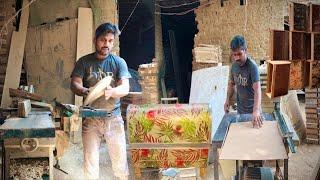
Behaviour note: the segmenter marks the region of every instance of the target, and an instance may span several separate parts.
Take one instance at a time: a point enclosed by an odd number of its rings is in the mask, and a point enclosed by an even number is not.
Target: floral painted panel
[[[193,143],[211,143],[211,115],[209,107],[207,104],[149,104],[147,105],[129,105],[127,111],[127,119],[129,135],[129,143],[166,143],[170,144]]]
[[[162,168],[177,167],[175,168],[198,167],[206,167],[208,162],[208,149],[135,149],[131,151],[132,155],[132,159],[133,165],[142,168],[152,167],[155,168],[161,167]]]

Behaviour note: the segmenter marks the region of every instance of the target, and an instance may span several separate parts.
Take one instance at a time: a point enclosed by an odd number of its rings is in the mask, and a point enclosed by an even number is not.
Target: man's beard
[[[97,50],[97,53],[102,56],[105,56],[109,54],[110,50],[110,49],[106,47],[107,48],[102,48],[99,50]],[[104,50],[105,49],[107,50]]]

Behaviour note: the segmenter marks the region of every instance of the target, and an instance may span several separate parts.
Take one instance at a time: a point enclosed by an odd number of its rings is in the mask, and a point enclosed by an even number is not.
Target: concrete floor
[[[290,154],[289,165],[289,180],[311,180],[312,172],[313,172],[318,160],[320,157],[320,145],[313,145],[303,144],[297,148],[297,154]],[[81,144],[71,144],[69,149],[62,158],[59,163],[62,169],[70,174],[66,175],[60,171],[54,168],[54,179],[64,180],[81,179],[85,179],[83,175],[82,168],[83,157],[82,146]],[[111,163],[109,158],[107,154],[107,148],[104,143],[100,149],[100,180],[115,180],[111,167]],[[155,179],[159,179],[158,172],[157,170],[147,170],[142,172],[142,178],[140,178],[144,180]],[[213,164],[210,164],[207,168],[207,173],[205,179],[213,179]],[[130,179],[134,179],[134,173],[132,167],[130,167]],[[224,179],[223,178],[220,172],[220,179]],[[128,161],[130,163],[130,157]]]

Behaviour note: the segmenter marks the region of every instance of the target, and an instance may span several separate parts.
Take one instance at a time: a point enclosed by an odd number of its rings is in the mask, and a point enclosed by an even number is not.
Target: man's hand
[[[105,99],[107,100],[111,97],[113,97],[114,92],[114,88],[113,88],[110,86],[108,86],[105,91],[104,93],[105,95]]]
[[[254,128],[258,128],[262,127],[263,122],[263,118],[260,113],[260,111],[254,111],[252,114],[252,123]]]
[[[83,95],[84,96],[89,94],[89,89],[85,87],[83,87],[81,91],[81,95],[82,93]]]
[[[229,111],[230,105],[228,101],[226,101],[224,105],[224,109],[225,113],[229,113]]]

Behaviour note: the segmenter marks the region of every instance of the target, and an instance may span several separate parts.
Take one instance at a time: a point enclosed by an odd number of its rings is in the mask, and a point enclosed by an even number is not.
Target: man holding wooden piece
[[[114,175],[120,179],[127,179],[129,174],[128,170],[126,146],[124,127],[124,123],[121,116],[120,105],[120,98],[128,94],[129,92],[129,78],[131,78],[126,62],[121,58],[110,53],[114,45],[115,37],[120,33],[118,29],[114,24],[106,23],[101,25],[96,29],[94,41],[96,52],[87,55],[80,58],[77,62],[71,76],[71,90],[76,94],[81,96],[92,95],[92,97],[99,95],[99,98],[90,98],[92,99],[97,99],[88,105],[92,108],[99,109],[105,109],[108,113],[107,117],[99,118],[85,118],[82,125],[82,135],[84,158],[84,170],[88,179],[99,179],[99,150],[101,138],[105,138],[108,147],[109,155],[111,159]],[[100,80],[104,79],[109,74],[113,74],[112,77],[113,80],[110,85],[104,84],[106,88],[102,94],[99,92],[95,93],[96,89],[92,89],[92,92],[89,92],[90,87],[97,87],[94,85],[99,84]]]

